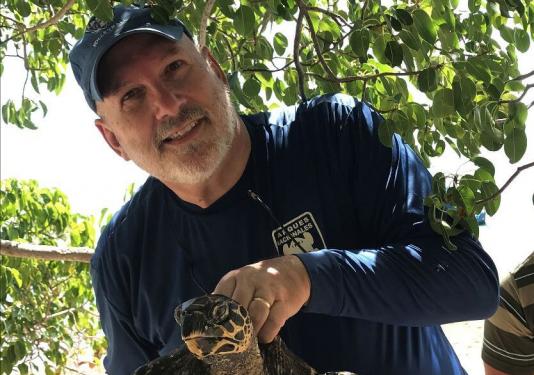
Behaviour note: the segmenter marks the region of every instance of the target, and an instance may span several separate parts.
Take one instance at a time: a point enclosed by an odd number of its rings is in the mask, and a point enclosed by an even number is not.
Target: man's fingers
[[[281,303],[275,302],[271,307],[269,314],[267,318],[259,331],[258,336],[258,340],[263,343],[269,343],[273,341],[273,340],[279,332],[281,328],[285,323],[285,319],[283,318],[285,313],[283,305]]]
[[[231,298],[239,303],[244,306],[248,306],[250,302],[253,297],[254,289],[250,284],[246,283],[237,283],[233,292],[231,296]]]
[[[268,300],[261,297],[253,297],[249,304],[247,309],[251,317],[254,329],[256,334],[260,331],[268,317],[270,312],[271,304]]]
[[[226,296],[230,298],[232,298],[233,293],[236,287],[236,281],[235,277],[229,276],[229,274],[227,274],[221,279],[213,291],[212,294],[218,294]]]

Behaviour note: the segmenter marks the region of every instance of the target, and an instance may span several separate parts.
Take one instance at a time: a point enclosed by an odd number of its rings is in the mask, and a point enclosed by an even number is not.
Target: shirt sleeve
[[[158,356],[157,350],[137,334],[125,297],[123,295],[127,293],[127,288],[121,284],[118,272],[118,268],[114,267],[115,263],[109,256],[104,260],[104,256],[110,249],[105,240],[106,234],[102,234],[96,251],[91,262],[91,274],[93,287],[95,294],[97,307],[100,315],[100,321],[108,343],[107,354],[103,362],[107,373],[113,375],[130,375],[135,369]]]
[[[365,233],[367,246],[356,249],[326,249],[298,255],[307,269],[311,282],[311,297],[303,311],[358,318],[392,324],[417,326],[441,324],[456,321],[486,318],[496,310],[498,296],[498,275],[491,258],[486,254],[477,240],[465,232],[452,240],[459,248],[454,251],[447,250],[441,237],[432,230],[427,220],[423,200],[431,191],[431,176],[415,153],[398,135],[394,135],[392,147],[383,146],[378,139],[378,126],[383,119],[366,105],[359,101],[351,112],[340,131],[338,143],[341,154],[340,160],[347,172],[347,182],[357,219],[355,224],[361,233]]]
[[[484,338],[482,350],[482,360],[497,370],[512,374],[525,375],[534,373],[534,333],[529,325],[529,318],[518,292],[518,287],[511,273],[501,284],[501,292],[499,306],[495,314],[485,321],[484,328]]]

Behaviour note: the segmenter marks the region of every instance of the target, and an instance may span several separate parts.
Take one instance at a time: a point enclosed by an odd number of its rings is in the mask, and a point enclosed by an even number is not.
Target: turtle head
[[[200,359],[214,355],[223,355],[235,353],[241,353],[247,350],[253,338],[254,332],[252,322],[247,310],[237,302],[225,296],[212,294],[194,298],[183,303],[175,309],[175,319],[182,328],[182,338],[190,352]]]

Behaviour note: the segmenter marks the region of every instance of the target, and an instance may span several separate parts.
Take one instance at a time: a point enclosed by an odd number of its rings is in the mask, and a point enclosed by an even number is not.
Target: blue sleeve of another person
[[[431,176],[415,153],[398,135],[394,135],[391,149],[382,145],[378,137],[378,128],[382,122],[381,116],[363,103],[356,102],[345,123],[340,129],[336,145],[340,151],[340,159],[347,171],[349,189],[358,223],[371,240],[367,248],[349,249],[326,249],[298,255],[308,270],[311,281],[311,297],[304,311],[339,316],[353,317],[392,324],[416,326],[433,325],[462,320],[481,319],[491,315],[497,307],[498,295],[498,278],[496,268],[477,240],[466,232],[451,239],[459,247],[455,252],[445,249],[442,237],[431,230],[422,200],[431,193]]]

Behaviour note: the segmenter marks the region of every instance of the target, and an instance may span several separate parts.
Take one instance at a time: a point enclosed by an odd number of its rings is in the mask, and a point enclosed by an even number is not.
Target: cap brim
[[[142,33],[149,33],[158,35],[174,41],[179,41],[184,33],[184,28],[176,25],[149,25],[140,27],[126,31],[106,41],[106,44],[101,47],[99,53],[96,57],[91,73],[90,80],[90,85],[91,95],[94,101],[102,101],[103,99],[97,85],[97,70],[101,59],[107,51],[109,51],[117,42],[130,35]]]

